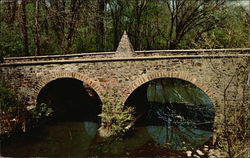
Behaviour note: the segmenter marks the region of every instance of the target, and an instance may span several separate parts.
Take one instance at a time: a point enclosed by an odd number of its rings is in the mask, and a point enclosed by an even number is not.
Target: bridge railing
[[[115,52],[94,52],[90,53],[84,53],[74,54],[56,55],[51,55],[37,56],[33,56],[15,57],[8,57],[4,58],[4,62],[8,62],[31,61],[41,61],[41,60],[45,61],[50,60],[65,60],[70,59],[87,58],[93,58],[105,56],[106,57],[110,56],[115,54]]]
[[[216,54],[235,53],[239,54],[246,53],[250,53],[250,48],[232,48],[228,49],[188,49],[170,50],[150,50],[134,51],[138,54],[142,54],[146,56],[151,55],[156,55],[154,54],[161,55],[179,55],[183,54],[188,55],[188,54],[192,55],[207,54]]]
[[[117,56],[116,52],[95,52],[91,53],[86,53],[74,54],[56,55],[36,56],[15,57],[8,57],[4,58],[4,63],[28,62],[33,61],[31,62],[40,61],[52,61],[57,60],[55,61],[62,60],[67,60],[88,59],[106,59],[113,58],[117,57]],[[163,56],[184,55],[191,55],[212,54],[229,54],[233,53],[238,54],[250,54],[250,48],[234,48],[230,49],[198,49],[178,50],[151,50],[135,51],[132,56],[133,57],[138,57],[157,56]]]

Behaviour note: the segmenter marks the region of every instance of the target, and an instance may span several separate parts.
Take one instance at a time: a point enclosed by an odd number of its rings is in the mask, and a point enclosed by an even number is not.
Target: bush
[[[51,108],[47,105],[48,104],[42,103],[35,106],[37,107],[29,111],[29,115],[27,119],[27,120],[29,124],[29,128],[32,128],[40,126],[45,123],[46,123],[49,118],[53,116],[53,112],[54,112],[52,108]]]
[[[27,111],[26,107],[23,105],[25,105],[21,98],[17,97],[14,92],[10,90],[8,84],[7,84],[3,81],[0,80],[0,99],[1,115],[0,117],[1,129],[0,133],[2,138],[6,136],[8,137],[13,134],[16,133],[20,133],[21,131],[25,132],[28,125],[29,130],[31,128],[37,127],[45,122],[48,118],[48,117],[52,116],[53,110],[43,103],[36,106],[36,108],[29,111]]]
[[[125,133],[127,129],[126,127],[128,126],[130,122],[134,119],[133,115],[134,113],[134,109],[131,107],[127,107],[125,108],[123,104],[118,100],[120,100],[118,96],[113,96],[114,101],[112,102],[106,98],[104,99],[103,106],[103,110],[102,114],[98,115],[102,118],[102,126],[99,130],[100,136],[106,137],[113,136],[121,135]]]
[[[0,115],[1,129],[0,134],[9,134],[20,130],[23,128],[24,120],[24,116],[26,112],[26,110],[22,101],[15,95],[13,91],[9,90],[7,84],[2,81],[0,81],[0,99],[1,117]]]

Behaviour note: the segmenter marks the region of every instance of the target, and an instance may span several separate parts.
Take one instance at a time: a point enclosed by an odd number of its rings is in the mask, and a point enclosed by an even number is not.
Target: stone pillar
[[[126,32],[125,30],[124,33],[119,43],[118,47],[116,51],[116,55],[119,57],[126,57],[133,56],[133,53],[135,53],[132,45]]]

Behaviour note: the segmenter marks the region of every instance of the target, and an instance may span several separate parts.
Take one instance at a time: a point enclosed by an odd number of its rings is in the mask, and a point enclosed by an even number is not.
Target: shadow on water
[[[213,110],[206,100],[199,95],[191,96],[189,92],[196,93],[197,89],[194,90],[186,88],[188,92],[184,94],[184,92],[177,94],[185,98],[185,96],[189,96],[188,104],[184,103],[177,99],[177,95],[162,95],[176,92],[176,87],[181,86],[185,87],[186,83],[181,81],[177,83],[172,80],[164,80],[160,89],[157,81],[144,84],[133,92],[126,102],[126,106],[134,106],[136,111],[136,116],[141,115],[134,126],[121,138],[112,138],[104,139],[99,137],[97,130],[101,124],[98,115],[101,111],[101,102],[94,90],[85,85],[81,81],[68,78],[64,78],[53,81],[45,86],[41,91],[38,97],[38,103],[45,103],[53,108],[54,112],[54,119],[49,122],[44,126],[14,140],[2,145],[1,156],[15,157],[13,156],[26,157],[36,156],[43,157],[84,157],[88,156],[107,157],[138,157],[154,157],[158,156],[167,157],[185,157],[181,150],[194,149],[206,143],[211,139],[214,114]],[[170,89],[167,93],[163,92],[164,86]],[[190,97],[201,97],[198,99],[190,99]],[[202,111],[209,111],[210,108],[211,113],[205,113]],[[201,100],[196,103],[192,100]],[[158,89],[151,88],[158,87]],[[184,91],[183,89],[178,91]],[[166,99],[160,102],[164,98]]]

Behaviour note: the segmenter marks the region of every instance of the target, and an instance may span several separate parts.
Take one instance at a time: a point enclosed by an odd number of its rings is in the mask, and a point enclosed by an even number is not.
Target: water
[[[98,124],[91,122],[86,121],[84,122],[64,122],[52,123],[47,125],[42,128],[27,134],[19,137],[7,143],[2,144],[1,151],[1,156],[12,157],[35,157],[76,157],[99,156],[99,157],[106,156],[112,157],[123,156],[146,156],[150,157],[155,156],[171,156],[176,157],[183,154],[177,151],[174,152],[168,149],[164,141],[164,132],[155,132],[159,129],[164,128],[161,126],[157,126],[133,127],[123,138],[119,139],[108,139],[100,138],[97,131],[98,127]]]
[[[2,144],[1,149],[1,155],[8,157],[87,157],[138,157],[184,157],[186,150],[195,150],[209,141],[212,135],[215,112],[212,102],[206,94],[197,87],[186,81],[174,78],[160,79],[143,85],[133,92],[124,105],[134,105],[136,116],[142,116],[136,122],[134,126],[121,138],[117,138],[113,139],[109,138],[105,139],[100,137],[98,133],[99,124],[97,123],[99,119],[97,116],[102,110],[97,96],[93,97],[89,96],[81,81],[71,81],[71,79],[62,79],[52,83],[44,88],[38,98],[42,104],[44,101],[48,105],[53,104],[55,116],[59,122],[50,123],[41,128]],[[70,84],[65,84],[69,82],[70,80]]]
[[[2,145],[1,154],[2,156],[13,157],[19,156],[24,157],[38,156],[41,157],[75,157],[98,156],[108,156],[112,157],[121,156],[167,156],[165,155],[174,156],[183,155],[183,152],[173,151],[169,150],[167,139],[166,130],[167,127],[161,126],[155,126],[135,127],[124,136],[124,138],[118,139],[104,139],[99,137],[97,132],[98,126],[95,122],[86,122],[64,122],[49,124],[43,128],[18,138],[8,143]],[[198,144],[205,142],[198,139],[197,138]],[[207,136],[202,139],[207,139]]]
[[[97,128],[97,124],[90,122],[61,122],[59,123],[49,124],[42,128],[36,131],[34,131],[16,139],[9,143],[2,145],[2,156],[24,156],[26,157],[31,156],[55,157],[70,156],[87,156],[88,152],[87,152],[90,145],[92,141],[96,134]]]

